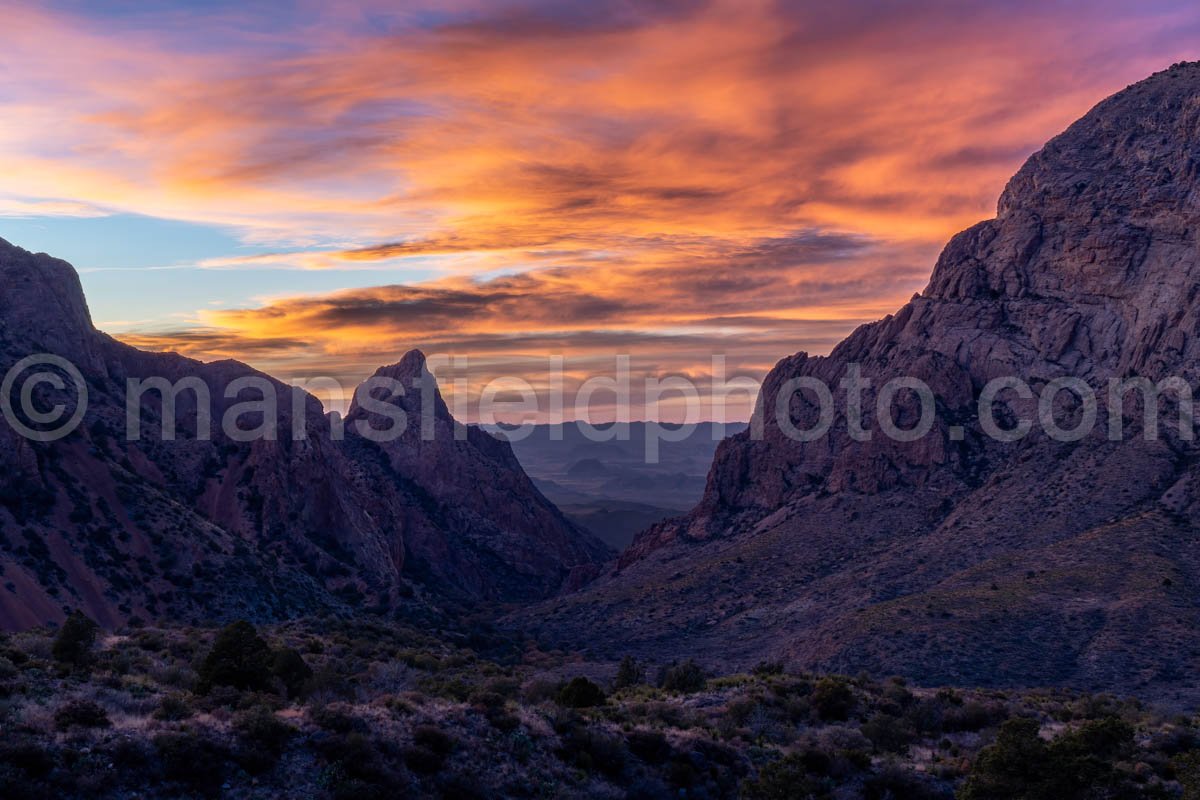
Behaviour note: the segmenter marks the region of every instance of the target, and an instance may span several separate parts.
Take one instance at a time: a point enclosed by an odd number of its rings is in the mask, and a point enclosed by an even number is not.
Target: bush
[[[51,651],[54,659],[61,664],[74,668],[84,668],[92,662],[98,627],[92,620],[76,610],[65,620],[54,640]]]
[[[916,737],[915,732],[896,717],[880,713],[874,715],[861,727],[861,731],[872,743],[878,751],[901,754],[907,752],[909,746]]]
[[[1000,715],[983,704],[976,702],[969,702],[947,709],[943,716],[943,728],[947,731],[977,732],[995,723]]]
[[[627,735],[626,739],[629,750],[639,759],[649,764],[658,765],[666,762],[672,753],[672,749],[666,738],[662,733],[655,731],[635,730]]]
[[[242,690],[262,690],[268,688],[272,675],[272,657],[269,647],[249,622],[239,621],[226,626],[217,634],[211,650],[202,663],[199,672],[202,690],[206,691],[213,686],[227,686]]]
[[[76,699],[68,702],[57,710],[54,715],[55,727],[60,731],[66,731],[72,727],[95,728],[106,728],[111,726],[106,710],[98,704],[92,701],[84,699]]]
[[[434,774],[441,771],[447,759],[456,747],[456,741],[448,734],[433,726],[417,726],[413,733],[414,745],[404,750],[403,755],[406,765],[415,772],[426,774]]]
[[[1127,754],[1133,742],[1133,730],[1127,723],[1115,718],[1092,721],[1047,743],[1038,736],[1039,726],[1033,719],[1010,719],[1001,726],[995,742],[981,752],[960,793],[962,800],[997,800],[1015,797],[1042,798],[1104,796],[1123,796],[1124,781],[1115,764]],[[1110,794],[1098,795],[1103,790]]]
[[[600,771],[611,777],[619,775],[625,769],[627,758],[626,742],[621,738],[610,735],[602,731],[590,729],[581,724],[572,724],[562,735],[562,744],[556,753],[561,760],[585,771]]]
[[[402,752],[405,765],[414,772],[421,774],[432,775],[441,771],[445,764],[446,758],[425,748],[417,746],[404,748]]]
[[[885,766],[879,774],[868,777],[864,783],[862,795],[865,800],[894,800],[901,797],[907,800],[939,800],[947,796],[944,793],[934,790],[914,774],[907,772],[896,766]]]
[[[309,710],[309,715],[314,724],[325,730],[343,734],[354,733],[367,733],[370,729],[364,720],[351,714],[337,706],[325,706]]]
[[[184,697],[180,695],[168,695],[161,700],[159,705],[153,714],[154,719],[164,721],[179,721],[191,718],[195,713]]]
[[[449,756],[454,750],[457,744],[456,740],[451,736],[435,726],[423,725],[414,729],[413,734],[414,743],[418,746],[424,747],[442,756]]]
[[[604,705],[606,701],[605,695],[601,688],[584,677],[580,676],[573,679],[560,690],[557,697],[558,704],[568,708],[590,708]]]
[[[356,732],[343,735],[330,735],[314,738],[313,742],[316,750],[331,763],[327,776],[334,797],[352,800],[368,800],[372,798],[389,798],[403,795],[400,791],[401,777],[391,766],[392,758],[384,759],[372,741],[361,733]]]
[[[277,717],[275,713],[268,708],[260,706],[248,711],[239,713],[234,719],[232,726],[240,738],[277,754],[282,752],[288,741],[298,732],[295,728]]]
[[[855,697],[850,687],[844,679],[825,677],[818,681],[813,690],[810,700],[813,708],[822,721],[844,721],[848,719],[855,706]]]
[[[760,771],[756,779],[744,781],[741,788],[741,797],[745,800],[792,800],[796,798],[825,795],[823,781],[817,776],[810,775],[804,756],[797,754],[791,754],[778,761],[765,765]]]
[[[555,699],[560,689],[559,685],[555,682],[543,679],[538,679],[530,682],[522,691],[522,698],[526,704],[535,705]]]
[[[271,668],[272,675],[280,680],[284,686],[289,697],[296,698],[304,695],[307,684],[313,677],[314,673],[297,650],[290,648],[281,648],[273,653]]]
[[[707,685],[707,678],[702,668],[691,659],[681,664],[671,666],[664,671],[660,684],[663,690],[674,693],[687,694],[703,691]]]
[[[784,672],[784,666],[782,662],[776,661],[760,661],[754,668],[752,672],[755,676],[762,677],[781,676]]]
[[[615,689],[619,689],[628,688],[639,685],[643,682],[643,672],[635,660],[630,656],[625,656],[620,663],[613,685]]]
[[[189,732],[167,732],[154,737],[153,744],[161,762],[164,776],[169,780],[180,783],[209,795],[216,795],[224,779],[227,751],[216,742],[202,735]]]
[[[260,706],[249,711],[240,713],[233,719],[233,729],[237,734],[242,745],[238,761],[250,774],[263,773],[273,767],[291,739],[298,732],[295,728],[281,720],[268,708]]]

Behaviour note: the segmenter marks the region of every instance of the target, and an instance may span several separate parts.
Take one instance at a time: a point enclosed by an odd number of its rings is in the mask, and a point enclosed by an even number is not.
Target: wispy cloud
[[[285,14],[230,9],[212,16],[153,10],[115,15],[13,7],[0,30],[0,112],[21,122],[0,131],[0,212],[79,213],[102,208],[230,226],[271,253],[214,258],[196,266],[229,271],[232,301],[238,269],[395,269],[397,285],[320,297],[286,298],[243,310],[197,310],[198,329],[140,337],[199,354],[237,355],[284,369],[301,352],[346,372],[414,344],[518,353],[554,340],[566,347],[643,347],[646,362],[690,370],[728,329],[755,348],[754,370],[796,349],[824,350],[831,334],[884,311],[922,285],[941,241],[991,212],[1003,183],[1027,154],[1109,92],[1189,54],[1200,25],[1200,13],[1186,3],[844,3],[708,2],[404,6],[302,6]],[[413,273],[440,276],[414,284]]]

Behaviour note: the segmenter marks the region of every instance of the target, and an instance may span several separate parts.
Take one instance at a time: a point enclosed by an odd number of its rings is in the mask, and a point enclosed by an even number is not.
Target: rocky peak
[[[1040,214],[1045,219],[1078,219],[1080,209],[1104,213],[1093,221],[1100,224],[1107,219],[1128,219],[1152,228],[1178,229],[1174,222],[1182,215],[1193,218],[1200,212],[1200,201],[1195,192],[1200,161],[1200,62],[1181,63],[1135,84],[1105,100],[1032,156],[1009,182],[998,203],[998,220],[1026,211]]]
[[[452,417],[442,397],[436,379],[429,370],[425,354],[417,348],[408,352],[397,362],[391,365],[380,367],[369,381],[360,386],[356,391],[348,413],[348,419],[359,419],[371,413],[362,405],[360,393],[367,391],[373,399],[401,408],[409,414],[420,416],[424,414],[427,403],[431,403],[432,412],[435,419],[442,422],[454,422]],[[385,383],[381,385],[379,379],[398,382],[404,389],[403,394],[391,391]]]
[[[96,345],[96,334],[78,276],[69,263],[45,254],[34,254],[0,238],[0,331],[6,339],[22,342],[18,349],[27,353],[46,352],[69,358],[83,371],[93,374],[103,373],[103,360]]]
[[[998,203],[998,216],[955,236],[940,258],[924,296],[945,299],[1042,297],[1080,302],[1114,299],[1162,305],[1179,299],[1175,294],[1200,280],[1200,263],[1194,257],[1194,229],[1200,218],[1200,62],[1179,64],[1131,86],[1104,101],[1033,155],[1009,182]],[[1173,296],[1155,300],[1165,286]]]

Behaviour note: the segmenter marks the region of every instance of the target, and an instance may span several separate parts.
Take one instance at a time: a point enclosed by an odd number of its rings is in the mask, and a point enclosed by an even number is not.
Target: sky
[[[634,418],[684,419],[684,395],[665,391],[659,405],[643,406],[646,379],[687,378],[699,388],[701,418],[745,419],[752,401],[746,391],[709,406],[715,356],[729,378],[761,379],[775,362],[795,352],[826,353],[854,327],[892,312],[924,287],[941,246],[953,233],[994,214],[997,196],[1024,159],[1104,97],[1177,61],[1200,58],[1200,8],[1189,2],[757,2],[498,2],[374,3],[0,2],[0,239],[70,260],[80,272],[96,326],[134,345],[210,359],[237,358],[294,383],[329,377],[349,388],[415,346],[436,357],[438,379],[467,399],[461,414],[480,420],[476,401],[487,383],[501,400],[531,386],[535,400],[507,417],[547,418],[559,358],[567,415],[609,420],[617,413],[603,390],[586,410],[573,407],[574,389],[590,378],[612,377],[628,358]]]

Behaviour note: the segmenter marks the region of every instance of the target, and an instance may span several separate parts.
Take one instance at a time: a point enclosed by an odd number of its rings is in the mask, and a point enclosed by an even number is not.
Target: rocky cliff
[[[134,617],[207,620],[241,616],[267,620],[317,611],[401,612],[407,604],[426,602],[526,601],[547,597],[612,554],[568,521],[531,484],[506,443],[451,419],[419,352],[379,372],[404,386],[428,385],[434,404],[426,410],[417,391],[377,402],[405,402],[410,416],[403,436],[387,442],[363,434],[357,422],[387,429],[356,402],[339,437],[318,401],[234,361],[202,364],[176,355],[141,352],[94,331],[76,274],[67,263],[0,242],[0,362],[5,372],[26,355],[50,353],[70,359],[86,382],[89,401],[80,427],[61,440],[41,441],[18,435],[8,424],[0,424],[0,628],[18,628],[58,619],[76,607],[108,625]],[[169,413],[160,391],[146,391],[131,403],[141,418],[141,437],[130,442],[126,417],[129,380],[198,381],[209,397],[182,390],[175,405],[178,435],[164,441],[162,419]],[[63,391],[41,382],[33,394],[37,409],[76,408],[70,377],[47,367],[64,379]],[[247,378],[266,383],[277,398],[277,409],[252,410],[264,392],[242,384]],[[237,427],[265,435],[233,438],[221,429],[224,416],[243,410]],[[200,405],[212,421],[210,439],[198,433]],[[435,422],[431,442],[420,436],[426,414]],[[20,410],[19,381],[10,397]],[[35,431],[45,427],[20,416]]]
[[[1178,376],[1195,387],[1200,359],[1200,64],[1180,64],[1108,99],[1029,159],[1004,190],[996,217],[953,237],[938,260],[928,287],[894,315],[858,329],[825,358],[798,354],[780,362],[766,380],[752,432],[730,438],[719,447],[703,501],[691,514],[644,531],[621,559],[619,571],[581,594],[538,610],[548,637],[568,643],[579,629],[594,643],[610,635],[614,651],[685,654],[743,664],[774,657],[821,669],[902,673],[924,681],[984,684],[1068,684],[1107,689],[1195,691],[1200,621],[1200,475],[1195,444],[1172,421],[1146,437],[1136,392],[1122,408],[1123,438],[1108,440],[1108,380]],[[819,422],[818,402],[807,390],[787,394],[777,415],[779,395],[793,378],[818,378],[835,390],[853,368],[872,383],[863,395],[864,427],[873,428],[877,389],[890,379],[911,375],[933,388],[937,418],[929,434],[906,444],[876,433],[869,442],[851,436],[840,404],[828,435],[806,443],[785,435],[781,421],[807,429]],[[1002,393],[994,411],[1001,428],[1038,416],[1037,395],[1056,379],[1084,380],[1099,397],[1096,426],[1073,442],[1038,427],[1015,441],[1000,441],[981,426],[978,399],[989,380],[1012,375],[1032,387],[1033,399]],[[1088,415],[1080,395],[1063,390],[1052,405],[1056,426],[1070,430]],[[892,409],[898,427],[911,428],[921,414],[916,396],[902,391]],[[1180,395],[1167,392],[1160,407],[1162,420],[1176,420]]]

